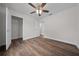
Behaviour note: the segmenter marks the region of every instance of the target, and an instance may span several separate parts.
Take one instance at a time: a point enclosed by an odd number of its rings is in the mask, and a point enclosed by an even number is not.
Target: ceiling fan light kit
[[[38,14],[40,17],[43,11],[44,13],[48,13],[49,11],[48,10],[43,10],[45,5],[46,5],[46,3],[42,3],[42,4],[40,3],[37,7],[33,5],[32,3],[27,3],[35,9],[35,11],[32,12],[30,14],[32,14],[35,13]],[[41,5],[40,4],[41,4]]]
[[[41,14],[42,12],[42,10],[36,10],[37,15],[38,14]]]

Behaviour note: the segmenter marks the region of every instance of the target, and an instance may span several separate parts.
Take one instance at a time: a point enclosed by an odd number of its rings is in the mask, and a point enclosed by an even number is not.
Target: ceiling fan
[[[32,4],[33,3],[27,3],[35,9],[32,13],[31,11],[30,14],[37,13],[40,17],[42,13],[42,12],[47,13],[49,13],[49,10],[45,10],[44,7],[46,4],[47,3],[44,3],[37,5],[37,7]]]

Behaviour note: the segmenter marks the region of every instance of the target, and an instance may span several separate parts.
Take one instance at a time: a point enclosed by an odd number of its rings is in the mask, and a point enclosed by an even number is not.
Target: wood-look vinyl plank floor
[[[49,39],[41,37],[35,37],[37,38],[27,39],[29,40],[24,40],[24,41],[20,39],[14,40],[12,40],[12,43],[10,47],[7,51],[0,51],[0,55],[5,56],[79,56],[79,49],[74,45],[62,42],[51,39]]]

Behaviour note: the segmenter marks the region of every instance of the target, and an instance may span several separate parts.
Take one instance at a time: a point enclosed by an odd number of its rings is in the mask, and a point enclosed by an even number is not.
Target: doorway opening
[[[11,31],[12,35],[11,33],[12,38],[12,42],[14,39],[14,41],[18,40],[22,40],[23,38],[23,18],[18,17],[14,16],[11,17],[12,21],[11,26]]]

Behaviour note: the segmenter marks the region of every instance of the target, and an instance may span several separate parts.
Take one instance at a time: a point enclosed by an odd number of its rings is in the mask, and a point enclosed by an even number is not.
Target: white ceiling
[[[37,19],[40,19],[50,15],[51,13],[54,14],[55,14],[69,8],[73,7],[77,5],[77,3],[47,3],[45,7],[43,8],[49,10],[51,12],[47,13],[43,13],[42,16],[38,16],[36,13],[32,14],[29,13],[32,12],[34,9],[29,5],[27,4],[29,3],[6,3],[6,6],[13,10],[17,11],[18,12],[26,14],[32,16]],[[35,2],[34,5],[36,5]]]

